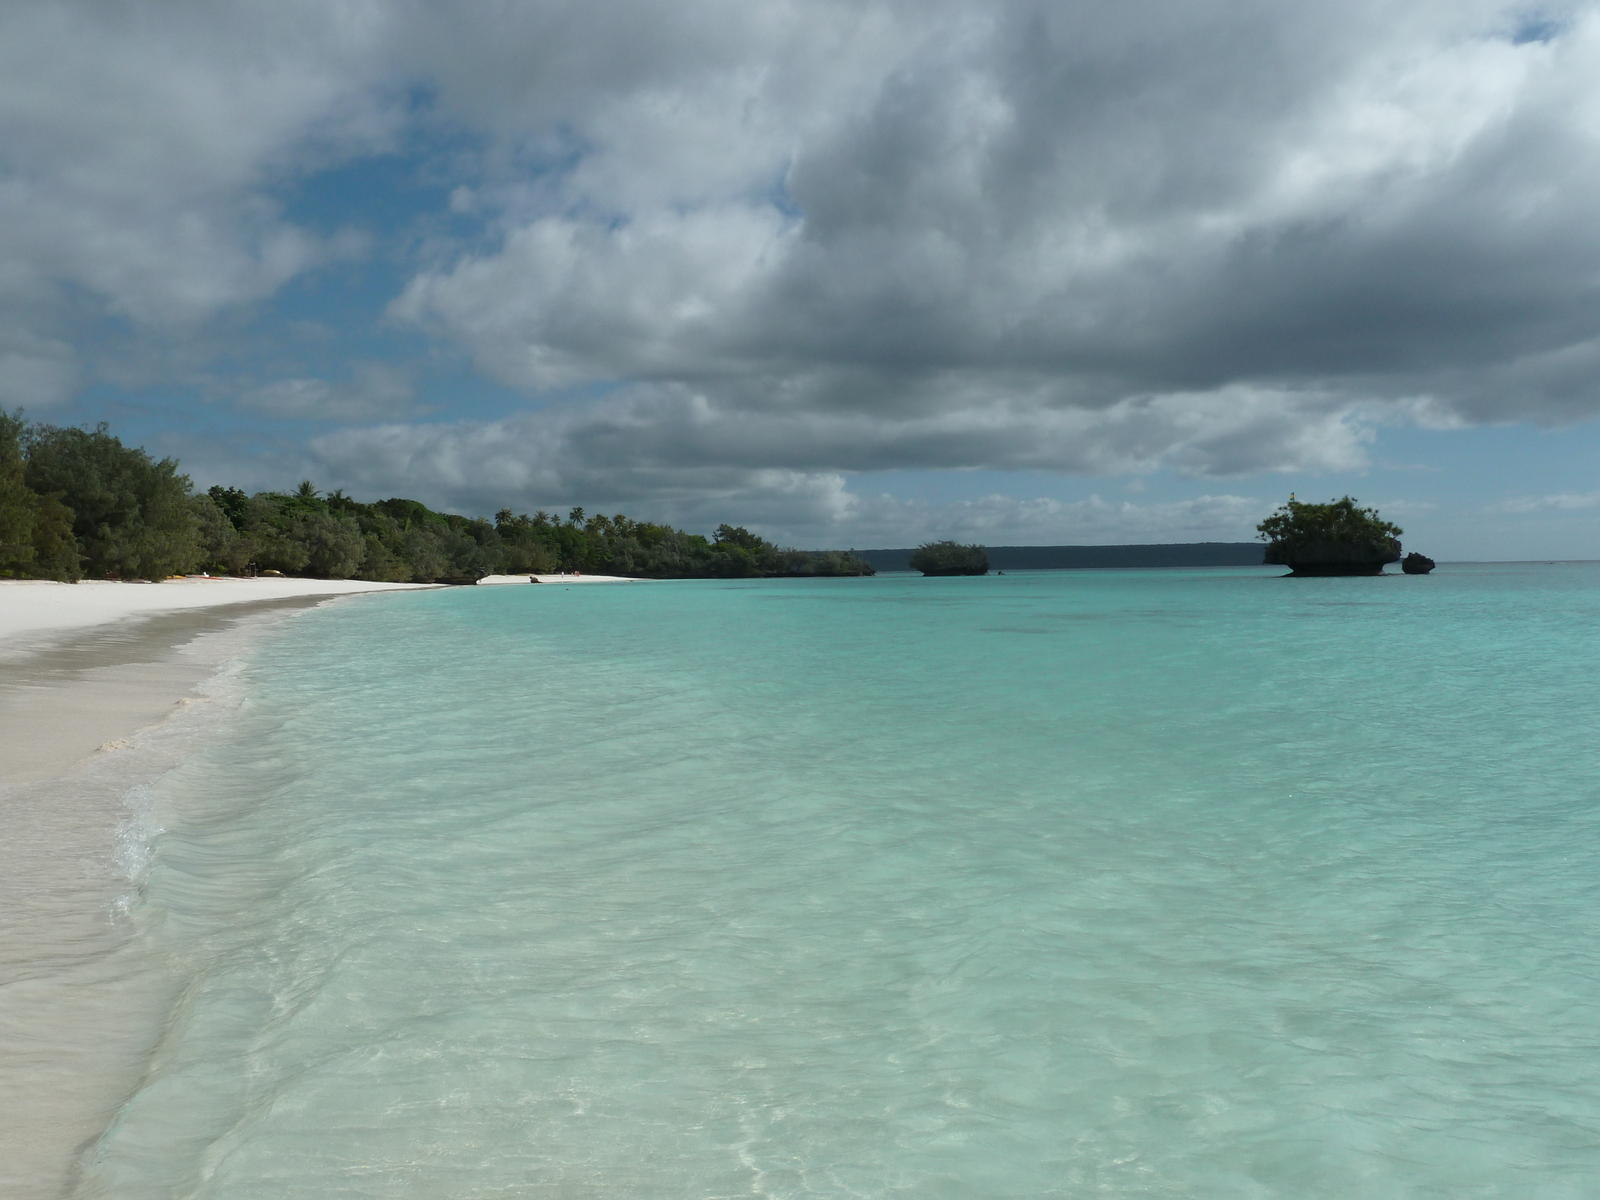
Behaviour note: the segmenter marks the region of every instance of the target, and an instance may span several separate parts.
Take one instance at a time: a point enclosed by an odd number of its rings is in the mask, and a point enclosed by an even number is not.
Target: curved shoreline
[[[140,945],[124,912],[144,835],[136,802],[142,789],[181,762],[229,719],[239,700],[228,685],[229,668],[258,636],[292,614],[347,595],[408,588],[311,580],[215,580],[167,585],[0,583],[0,843],[6,847],[6,870],[0,876],[0,1116],[11,1149],[0,1163],[0,1194],[16,1200],[47,1200],[70,1192],[76,1153],[99,1135],[136,1083],[165,1017],[165,975]]]

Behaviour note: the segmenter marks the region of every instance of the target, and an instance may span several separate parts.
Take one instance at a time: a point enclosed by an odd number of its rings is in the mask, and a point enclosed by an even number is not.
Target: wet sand
[[[0,584],[0,636],[0,684],[0,841],[6,864],[0,875],[0,1122],[7,1150],[0,1158],[0,1195],[10,1200],[49,1200],[72,1193],[74,1159],[100,1135],[137,1082],[170,1005],[167,977],[137,937],[137,918],[128,914],[137,860],[140,789],[181,762],[238,704],[226,668],[263,630],[329,598],[319,581],[282,581],[250,592],[226,583],[216,586]]]

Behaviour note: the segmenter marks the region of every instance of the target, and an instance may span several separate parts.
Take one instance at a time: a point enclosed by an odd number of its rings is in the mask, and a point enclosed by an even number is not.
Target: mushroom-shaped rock
[[[1410,552],[1401,561],[1401,569],[1406,574],[1428,574],[1436,565],[1435,561],[1417,552]]]
[[[1264,557],[1264,563],[1289,566],[1293,574],[1300,576],[1380,575],[1385,564],[1400,560],[1399,543],[1393,539],[1375,539],[1371,541],[1349,543],[1326,541],[1301,543],[1282,548],[1269,546]]]
[[[1289,566],[1295,576],[1381,575],[1385,564],[1401,560],[1400,528],[1380,518],[1375,509],[1362,507],[1349,496],[1324,504],[1302,503],[1293,498],[1256,527],[1267,543],[1263,563]]]

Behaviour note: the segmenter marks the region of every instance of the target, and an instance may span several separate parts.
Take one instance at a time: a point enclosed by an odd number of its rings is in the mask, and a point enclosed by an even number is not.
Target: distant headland
[[[1025,546],[986,546],[988,569],[1003,571],[1009,570],[1247,566],[1263,565],[1263,545],[1259,542],[1203,542],[1160,544]],[[912,572],[911,558],[916,548],[866,550],[853,552],[880,572]]]

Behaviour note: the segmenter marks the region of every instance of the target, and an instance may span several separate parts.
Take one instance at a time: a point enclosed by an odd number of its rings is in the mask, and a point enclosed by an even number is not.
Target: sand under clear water
[[[238,681],[247,700],[222,733],[148,792],[131,842],[148,858],[127,918],[174,988],[145,1080],[82,1163],[78,1194],[138,1200],[352,1197],[1581,1197],[1600,1175],[1600,567],[1445,567],[1429,578],[1286,580],[1255,570],[1038,573],[994,577],[463,589],[409,594],[306,613],[260,642]]]

